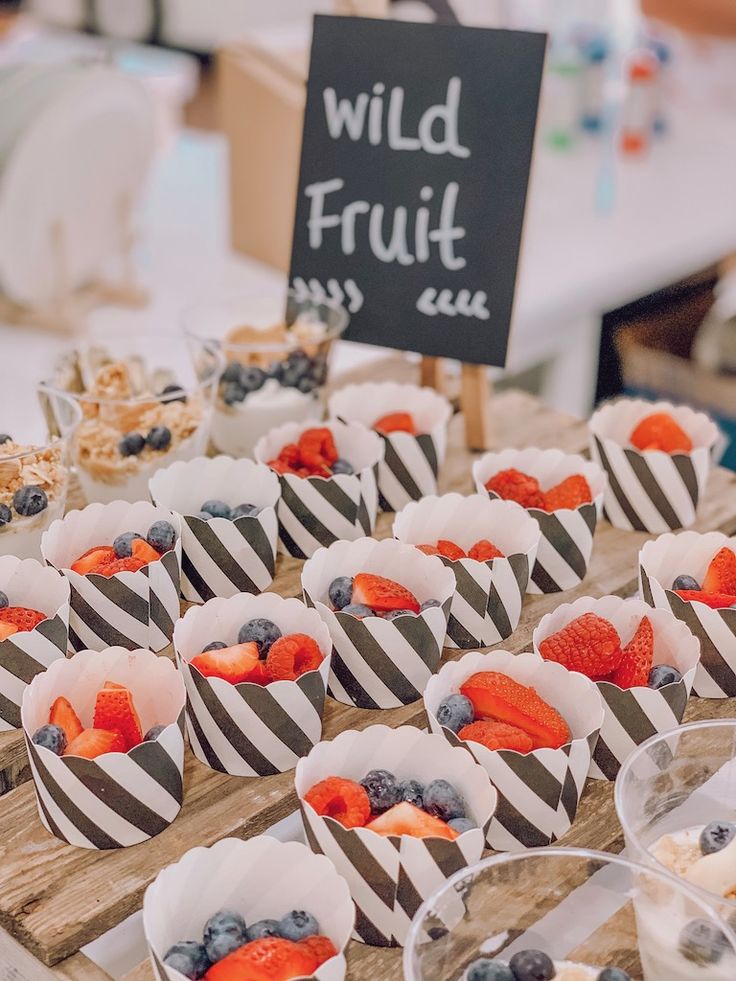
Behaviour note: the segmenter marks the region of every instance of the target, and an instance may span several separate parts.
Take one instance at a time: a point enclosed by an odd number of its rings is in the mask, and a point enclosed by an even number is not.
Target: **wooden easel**
[[[492,431],[490,415],[490,402],[492,394],[492,386],[485,366],[462,362],[461,367],[460,404],[465,423],[465,442],[468,449],[476,451],[489,450],[492,445]],[[445,387],[442,359],[434,357],[422,356],[420,368],[420,384],[443,393]]]

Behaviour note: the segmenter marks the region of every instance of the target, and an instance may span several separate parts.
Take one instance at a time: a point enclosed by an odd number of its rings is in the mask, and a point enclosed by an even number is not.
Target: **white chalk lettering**
[[[470,156],[470,149],[460,144],[458,136],[458,114],[461,91],[461,79],[454,75],[448,82],[446,103],[432,106],[423,115],[418,126],[418,135],[423,148],[428,153],[438,155],[448,153],[459,158],[466,158]],[[435,140],[432,133],[435,123],[444,123],[444,138],[440,140]]]
[[[340,138],[344,129],[352,140],[356,141],[361,138],[364,126],[369,97],[367,93],[362,93],[358,96],[354,105],[347,99],[342,99],[338,102],[335,90],[330,87],[323,90],[323,99],[328,130],[332,139],[336,140]]]
[[[421,313],[432,317],[442,314],[448,316],[454,316],[458,315],[486,321],[491,317],[486,305],[487,295],[486,291],[476,291],[472,296],[469,290],[463,289],[458,292],[457,297],[454,301],[452,291],[447,289],[442,290],[438,293],[437,288],[427,287],[422,291],[415,305],[417,310]]]
[[[431,241],[439,243],[439,251],[441,262],[447,269],[456,270],[464,268],[466,264],[465,258],[455,256],[453,242],[466,236],[465,229],[454,226],[454,220],[455,208],[459,190],[458,182],[449,182],[446,187],[442,203],[439,227],[430,231],[427,235]]]
[[[387,132],[388,146],[394,150],[407,150],[411,151],[421,149],[421,144],[419,138],[402,135],[402,123],[404,96],[404,91],[402,87],[397,87],[392,90],[389,105]]]
[[[384,244],[382,231],[385,207],[380,204],[376,204],[371,211],[369,222],[369,244],[374,255],[381,261],[386,263],[397,261],[402,265],[407,266],[415,262],[414,256],[409,253],[406,236],[407,226],[407,209],[401,205],[395,209],[390,241],[388,247]]]
[[[326,195],[335,191],[340,190],[344,187],[344,181],[338,178],[314,183],[305,187],[304,192],[307,197],[311,198],[310,215],[308,220],[309,240],[311,249],[317,249],[321,247],[323,239],[323,229],[336,227],[340,225],[342,218],[338,215],[324,215],[324,200]]]

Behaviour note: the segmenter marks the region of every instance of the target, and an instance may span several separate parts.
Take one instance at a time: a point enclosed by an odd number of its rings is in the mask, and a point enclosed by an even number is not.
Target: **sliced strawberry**
[[[657,412],[647,416],[640,421],[631,434],[630,441],[636,448],[642,451],[653,450],[660,450],[670,454],[678,452],[690,452],[693,447],[692,441],[688,435],[670,414],[665,412]]]
[[[0,641],[4,640],[18,632],[18,628],[14,625],[0,622]]]
[[[298,471],[288,464],[279,459],[275,459],[268,461],[267,466],[277,473],[282,475],[287,474],[301,475]]]
[[[126,690],[124,686],[110,680],[106,680],[103,686],[104,689],[122,690]]]
[[[360,573],[354,577],[352,600],[352,604],[364,604],[378,612],[388,612],[393,610],[408,609],[415,613],[419,612],[420,605],[415,596],[404,586],[390,579],[368,573]]]
[[[453,841],[459,834],[447,824],[439,818],[429,814],[408,801],[405,801],[395,805],[368,823],[365,827],[382,835],[409,835],[420,838],[431,837],[438,837]]]
[[[71,570],[81,575],[85,575],[89,573],[101,564],[114,561],[116,557],[113,548],[109,546],[97,546],[90,549],[77,559],[71,566]]]
[[[83,730],[82,724],[69,700],[62,696],[56,698],[51,707],[49,715],[49,724],[57,725],[63,729],[66,735],[68,744],[72,742]]]
[[[444,540],[440,539],[437,543],[437,549],[439,554],[451,560],[455,561],[466,557],[465,551],[453,542],[449,540]]]
[[[232,647],[204,652],[192,658],[190,664],[198,669],[203,676],[220,678],[234,685],[247,680],[256,667],[259,660],[259,652],[258,645],[254,642],[230,646]]]
[[[274,642],[270,648],[266,659],[266,667],[270,680],[295,680],[306,672],[317,669],[322,662],[323,656],[318,644],[311,636],[304,634],[290,634],[281,637]]]
[[[654,633],[650,620],[643,616],[632,638],[624,648],[621,663],[608,680],[622,689],[628,689],[639,686],[646,687],[654,656]]]
[[[592,493],[588,482],[584,476],[578,474],[569,476],[555,486],[544,492],[544,510],[551,512],[565,509],[574,510],[584,504],[592,502]]]
[[[494,474],[485,484],[486,489],[494,493],[503,499],[515,501],[525,508],[544,508],[544,496],[536,478],[521,472],[514,468],[510,468]]]
[[[560,663],[569,670],[581,672],[591,679],[598,679],[608,675],[618,667],[622,658],[622,651],[618,634],[614,626],[607,620],[594,613],[590,612],[581,615],[554,634],[542,641],[539,646],[539,652],[544,659]]]
[[[700,602],[713,609],[722,609],[736,606],[736,594],[710,593],[699,590],[675,590],[676,594],[683,600],[687,602]]]
[[[102,563],[90,570],[89,574],[95,574],[108,578],[119,573],[126,572],[136,572],[143,568],[147,563],[140,559],[133,556],[122,558],[115,558],[109,561]],[[156,558],[161,558],[158,554]]]
[[[348,779],[333,776],[320,781],[305,794],[305,799],[318,815],[331,817],[347,828],[361,827],[367,823],[371,816],[371,807],[366,790],[360,784]]]
[[[149,544],[146,540],[139,538],[134,538],[131,545],[132,553],[132,557],[140,561],[144,564],[159,560],[161,557],[160,553]]]
[[[723,547],[714,556],[709,565],[702,584],[703,591],[710,593],[736,594],[736,553],[731,548]]]
[[[104,729],[121,733],[126,742],[126,750],[131,749],[142,741],[143,733],[139,718],[135,709],[131,692],[127,688],[121,687],[110,688],[106,687],[98,692],[96,697],[93,720],[93,726],[97,729]]]
[[[15,627],[18,632],[31,631],[40,623],[48,618],[45,614],[37,610],[21,607],[10,606],[0,609],[0,623],[4,623]]]
[[[295,942],[277,937],[264,937],[245,944],[215,963],[205,974],[205,981],[290,981],[295,978],[311,976],[318,966],[315,955],[301,942]]]
[[[424,544],[421,544],[414,546],[419,550],[425,554],[435,556],[440,554],[438,547],[436,545]]]
[[[534,688],[526,686],[501,673],[489,671],[477,673],[466,680],[459,690],[472,702],[477,719],[484,718],[506,723],[520,729],[531,737],[535,749],[544,747],[558,749],[570,740],[570,730],[560,713],[540,697]]]
[[[459,739],[474,741],[493,751],[504,749],[512,750],[525,754],[532,751],[534,747],[532,738],[525,732],[517,727],[506,723],[489,720],[478,720],[461,728],[458,733]]]
[[[301,454],[298,445],[294,443],[284,446],[280,452],[278,459],[289,466],[297,468],[301,465]]]
[[[301,946],[308,950],[311,955],[315,957],[318,967],[339,953],[337,949],[329,937],[322,935],[312,935],[298,942]]]
[[[122,733],[100,729],[85,729],[73,740],[67,746],[63,756],[78,756],[93,759],[105,753],[118,752],[124,753],[126,749],[126,743]]]
[[[249,683],[264,686],[268,685],[273,680],[268,671],[265,661],[260,661],[260,660],[249,674],[245,680]]]
[[[468,552],[468,557],[477,561],[486,562],[496,558],[504,558],[503,553],[491,542],[487,539],[481,539],[472,546]]]
[[[408,433],[412,435],[416,435],[417,431],[414,420],[411,414],[406,412],[394,412],[385,415],[376,420],[373,425],[373,429],[385,434],[399,431]]]

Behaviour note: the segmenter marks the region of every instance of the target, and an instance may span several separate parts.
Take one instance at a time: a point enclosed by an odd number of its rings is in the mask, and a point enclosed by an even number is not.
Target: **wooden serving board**
[[[184,807],[174,823],[159,836],[135,847],[103,853],[68,847],[50,836],[40,824],[19,735],[0,737],[0,775],[8,791],[0,802],[0,981],[54,978],[96,981],[109,977],[78,951],[141,907],[144,891],[162,867],[178,860],[186,850],[230,836],[247,838],[262,832],[297,809],[292,773],[248,779],[227,776],[210,770],[188,753],[186,764]],[[562,594],[526,598],[520,624],[512,637],[499,646],[514,652],[530,650],[532,630],[545,613],[582,595],[631,594],[636,590],[638,550],[650,535],[622,532],[603,522],[598,527],[589,575],[580,587]],[[516,391],[495,396],[491,410],[495,446],[555,446],[567,451],[584,451],[587,445],[586,424],[543,407],[537,400]],[[561,843],[611,851],[622,849],[621,832],[614,812],[612,784],[589,780],[573,826]],[[330,739],[344,729],[365,727],[374,723],[427,725],[421,702],[394,710],[371,711],[352,708],[327,699],[323,737]],[[718,468],[712,475],[696,529],[736,532],[736,474]],[[389,981],[401,978],[401,952],[352,944],[349,950],[349,978],[353,981],[382,977]],[[451,424],[450,448],[442,480],[443,489],[472,492],[471,455],[463,447],[463,419],[456,415]],[[301,561],[281,558],[272,590],[286,596],[299,596]],[[736,699],[692,700],[685,719],[734,716]],[[125,981],[151,981],[152,973],[146,962],[127,975]],[[392,515],[382,515],[376,533],[378,538],[391,535]],[[463,652],[447,650],[445,659],[458,658]]]

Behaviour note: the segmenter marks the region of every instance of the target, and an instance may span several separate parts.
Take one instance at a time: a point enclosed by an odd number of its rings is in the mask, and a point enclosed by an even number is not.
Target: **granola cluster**
[[[665,834],[652,848],[652,853],[655,858],[670,871],[682,877],[697,860],[702,856],[697,839],[691,841],[677,838]]]
[[[29,485],[41,487],[46,494],[50,502],[62,496],[68,479],[68,471],[62,461],[61,449],[54,447],[39,449],[31,445],[24,445],[9,439],[0,445],[0,504],[11,506],[16,492]]]

